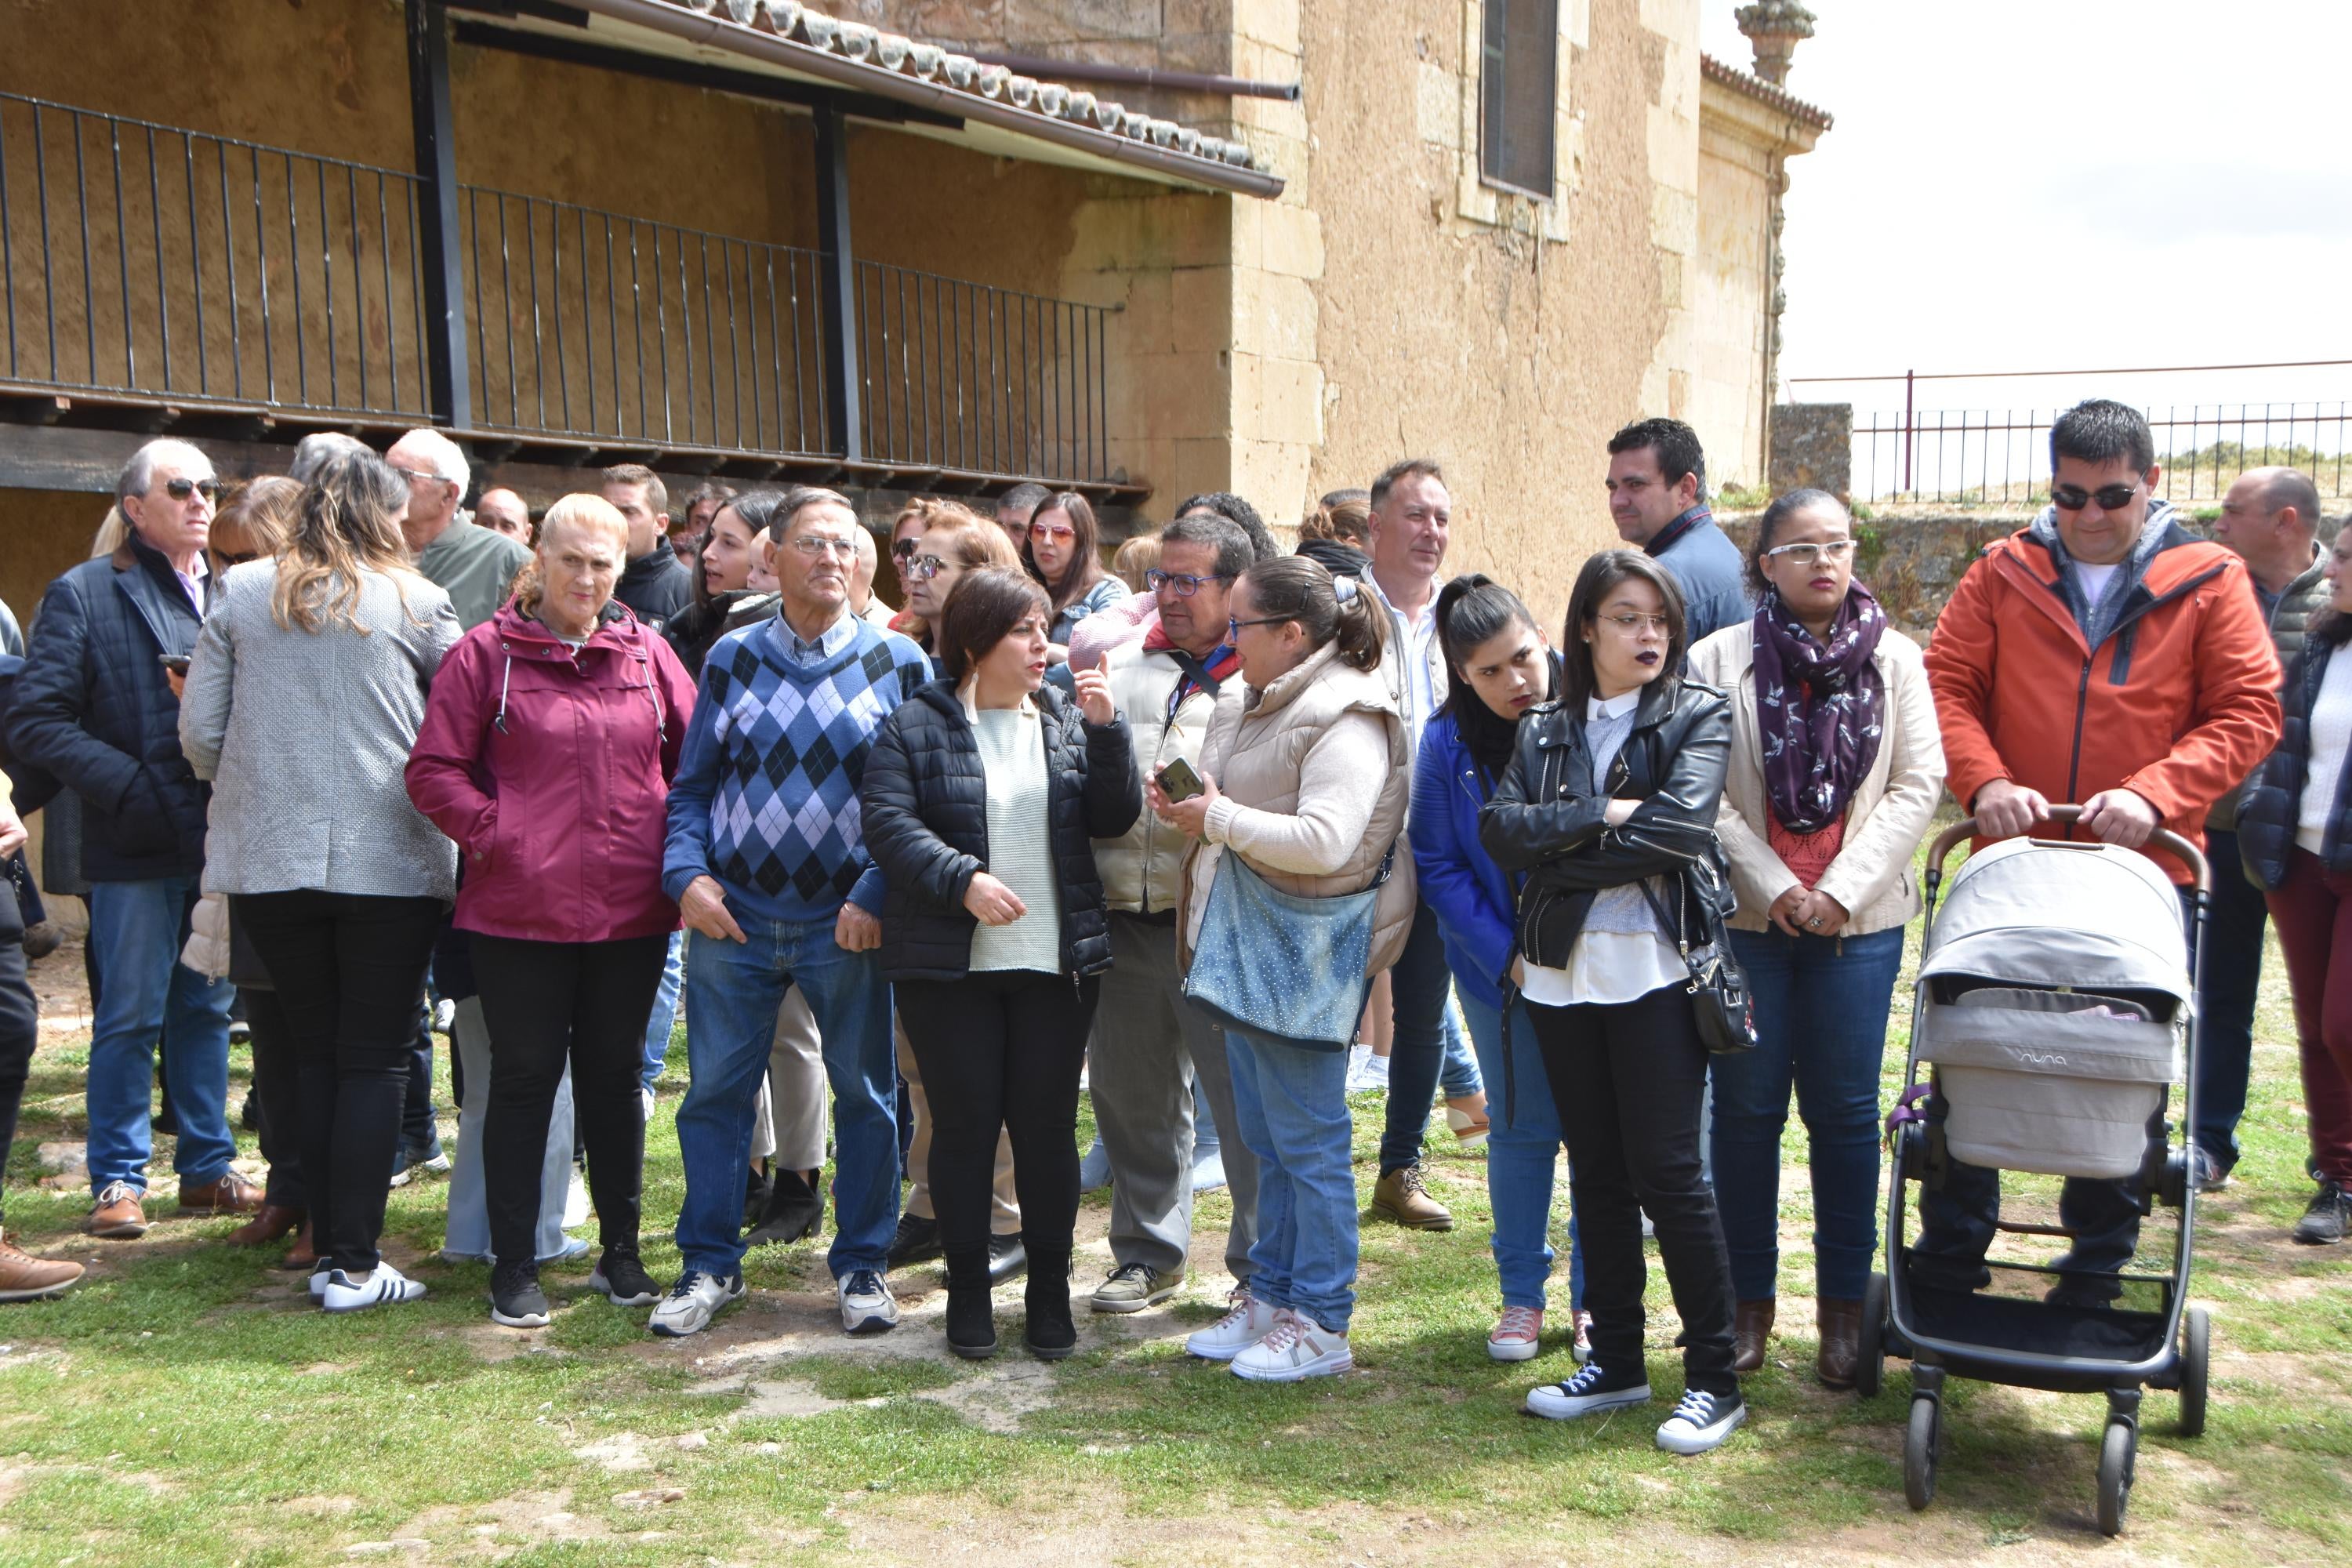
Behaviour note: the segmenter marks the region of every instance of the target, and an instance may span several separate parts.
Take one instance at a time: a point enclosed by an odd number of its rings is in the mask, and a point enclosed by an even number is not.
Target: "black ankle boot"
[[[1070,1254],[1066,1245],[1057,1251],[1046,1252],[1024,1237],[1029,1266],[1024,1295],[1026,1321],[1024,1337],[1028,1350],[1040,1360],[1057,1361],[1072,1354],[1076,1342],[1070,1292]]]
[[[988,1282],[988,1259],[985,1245],[978,1248],[950,1250],[948,1254],[948,1293],[945,1315],[945,1337],[950,1352],[962,1358],[976,1360],[991,1358],[998,1349]]]

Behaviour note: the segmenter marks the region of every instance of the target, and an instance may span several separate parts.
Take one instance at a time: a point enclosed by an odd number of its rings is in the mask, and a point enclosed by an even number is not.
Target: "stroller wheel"
[[[1914,1511],[1924,1510],[1933,1500],[1936,1487],[1936,1472],[1940,1437],[1940,1400],[1924,1395],[1913,1398],[1904,1451],[1905,1494],[1908,1505]]]
[[[2098,1470],[2097,1524],[2103,1534],[2113,1537],[2122,1530],[2133,1482],[2136,1461],[2136,1425],[2128,1420],[2111,1420],[2105,1429]]]
[[[2210,1372],[2210,1315],[2204,1308],[2190,1308],[2184,1320],[2179,1431],[2183,1436],[2201,1436],[2206,1426]]]
[[[1860,1399],[1874,1398],[1882,1389],[1885,1355],[1885,1326],[1887,1311],[1887,1281],[1885,1274],[1874,1274],[1867,1283],[1862,1302],[1854,1388]]]

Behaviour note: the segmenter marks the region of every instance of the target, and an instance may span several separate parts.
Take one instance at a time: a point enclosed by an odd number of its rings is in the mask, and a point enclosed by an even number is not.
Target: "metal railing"
[[[1097,477],[1106,472],[1104,343],[1108,310],[951,279],[890,265],[860,261],[856,270],[865,444],[870,456],[887,461],[1003,473]]]
[[[0,377],[68,391],[412,418],[425,411],[414,176],[394,171],[0,93],[0,286],[5,286],[5,342]]]
[[[2016,509],[2045,504],[2051,479],[2048,438],[2051,426],[2074,398],[2044,407],[1917,408],[1918,383],[2068,376],[2088,390],[2105,377],[2173,377],[2189,372],[2306,371],[2336,367],[2337,361],[2300,364],[2169,367],[2119,371],[1794,379],[1790,384],[1902,383],[1905,406],[1856,413],[1853,428],[1853,495],[1874,504],[1956,505]],[[2307,472],[2326,500],[2346,500],[2352,467],[2347,437],[2352,427],[2352,401],[2337,399],[2183,404],[2138,400],[2151,427],[2162,473],[2158,492],[2178,504],[2214,504],[2246,468],[2290,466]]]
[[[0,381],[99,399],[406,422],[429,418],[420,219],[421,182],[399,172],[0,93]],[[475,427],[499,432],[774,455],[835,456],[821,253],[467,184],[457,195],[462,295],[452,313],[464,334]],[[866,458],[881,463],[1073,480],[1107,474],[1105,310],[866,260],[853,268],[860,437]]]

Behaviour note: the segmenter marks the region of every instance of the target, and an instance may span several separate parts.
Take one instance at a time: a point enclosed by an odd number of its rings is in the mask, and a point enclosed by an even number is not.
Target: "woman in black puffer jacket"
[[[1099,670],[1078,676],[1076,702],[1044,686],[1050,607],[1042,590],[1022,573],[987,568],[958,583],[938,624],[936,657],[947,673],[891,713],[868,753],[861,793],[865,841],[887,879],[880,956],[936,1117],[929,1172],[950,1281],[946,1331],[951,1351],[977,1359],[996,1349],[988,1289],[991,1190],[1000,1127],[1011,1137],[1028,1267],[1026,1342],[1041,1359],[1060,1359],[1076,1347],[1067,1283],[1079,1184],[1075,1133],[1078,1078],[1102,973],[1110,963],[1103,892],[1089,841],[1125,834],[1142,808],[1130,739]]]

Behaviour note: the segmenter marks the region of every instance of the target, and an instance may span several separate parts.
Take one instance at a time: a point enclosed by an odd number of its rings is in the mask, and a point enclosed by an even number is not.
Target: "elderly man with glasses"
[[[410,483],[410,506],[402,530],[421,574],[448,595],[463,627],[468,630],[490,619],[510,595],[515,579],[530,559],[530,550],[519,541],[463,517],[459,509],[470,482],[470,468],[463,451],[447,437],[430,427],[418,427],[402,436],[386,453],[386,461]]]
[[[2051,430],[2052,503],[2026,528],[1989,546],[1966,572],[1939,619],[1926,655],[1954,797],[1975,816],[1979,842],[2021,836],[2088,838],[2137,849],[2161,826],[2201,847],[2206,813],[2273,748],[2281,731],[2280,667],[2244,562],[2226,548],[2189,532],[2153,490],[2159,479],[2149,425],[2135,408],[2095,399],[2062,414]],[[2060,1221],[2072,1238],[2052,1300],[2093,1309],[2109,1304],[2122,1290],[2116,1276],[2135,1250],[2140,1215],[2137,1183],[2068,1179],[2061,1194]],[[1941,1189],[1926,1192],[1911,1275],[1917,1285],[1967,1292],[1990,1282],[1983,1262],[2000,1212],[1998,1174],[1954,1163]],[[2159,853],[2155,858],[2182,889],[2185,927],[2192,918],[2188,868]],[[2048,820],[2053,805],[2080,804],[2081,818],[2063,827]]]
[[[1196,1096],[1204,1093],[1218,1127],[1237,1127],[1223,1035],[1182,996],[1176,918],[1188,837],[1146,811],[1121,837],[1094,843],[1107,900],[1113,966],[1104,976],[1089,1060],[1090,1098],[1112,1174],[1111,1272],[1091,1295],[1097,1311],[1131,1312],[1162,1302],[1182,1288],[1192,1236]],[[1145,577],[1159,618],[1142,640],[1112,650],[1103,664],[1114,701],[1134,735],[1139,770],[1180,798],[1185,775],[1198,769],[1212,714],[1221,701],[1240,699],[1239,657],[1228,639],[1233,588],[1255,558],[1249,534],[1228,519],[1203,512],[1181,518],[1162,531],[1160,565]],[[1257,1174],[1255,1159],[1237,1139],[1222,1143],[1234,1214],[1225,1244],[1227,1266],[1244,1290],[1254,1270],[1249,1257],[1255,1232]]]
[[[209,1215],[257,1210],[261,1191],[229,1167],[236,1150],[226,1113],[230,984],[208,980],[178,962],[199,892],[209,793],[180,752],[177,675],[184,671],[215,584],[205,557],[217,487],[211,460],[187,442],[160,439],[142,447],[121,473],[115,495],[129,529],[115,552],[72,568],[47,589],[16,689],[8,742],[20,761],[56,774],[83,803],[82,872],[89,885],[90,942],[101,956],[105,982],[93,1023],[87,1081],[88,1162],[95,1200],[83,1228],[94,1236],[126,1239],[143,1234],[151,1141],[149,1086],[159,1036],[165,1050],[165,1099],[180,1124],[174,1152],[179,1213]]]
[[[651,1319],[652,1332],[675,1338],[698,1332],[744,1292],[740,1224],[757,1090],[767,1071],[780,1004],[797,986],[815,1018],[835,1100],[836,1235],[828,1258],[845,1332],[887,1332],[898,1314],[883,1276],[898,1215],[898,1157],[890,994],[878,961],[882,878],[865,845],[858,791],[873,737],[889,713],[929,679],[929,661],[911,641],[857,618],[848,602],[861,523],[846,499],[829,489],[795,490],[770,523],[780,595],[778,615],[723,636],[709,651],[669,800],[664,887],[679,902],[689,936],[686,986],[690,1085],[677,1117],[688,1192],[676,1231],[683,1271]]]

